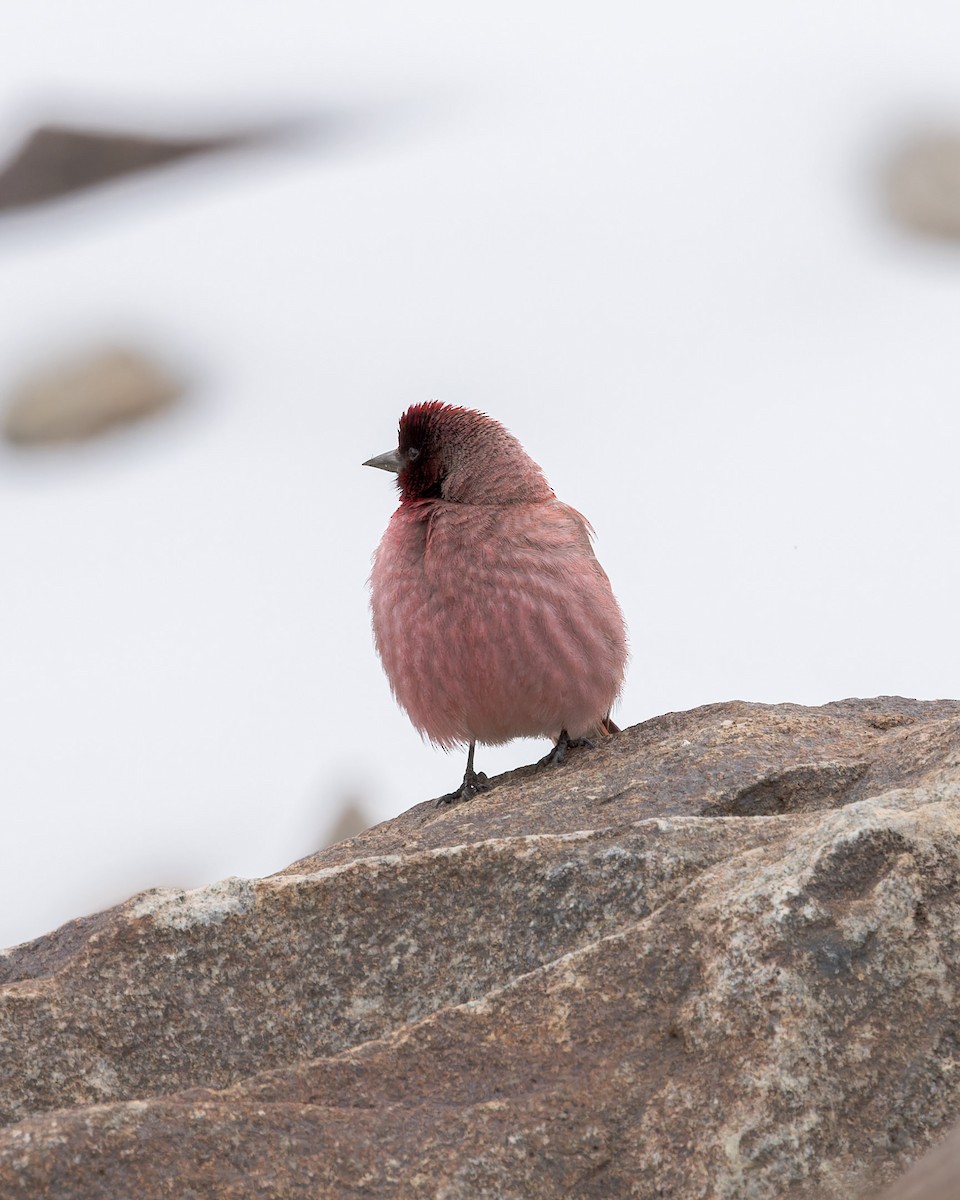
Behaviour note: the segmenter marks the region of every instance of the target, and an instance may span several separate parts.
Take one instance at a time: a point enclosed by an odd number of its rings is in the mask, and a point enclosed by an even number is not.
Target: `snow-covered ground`
[[[333,114],[338,133],[142,178],[47,211],[0,220],[0,389],[49,357],[121,336],[159,350],[196,383],[181,412],[77,450],[0,454],[0,945],[22,940],[144,888],[272,872],[316,848],[347,797],[379,820],[457,783],[464,763],[422,744],[392,700],[371,646],[365,589],[369,560],[396,500],[389,478],[359,464],[393,445],[399,412],[427,397],[486,409],[519,435],[561,497],[589,516],[632,632],[633,657],[620,723],[721,699],[819,703],[851,695],[960,696],[958,435],[960,431],[960,250],[912,240],[886,224],[878,182],[885,154],[912,128],[960,121],[960,11],[955,4],[767,3],[584,4],[489,0],[476,4],[276,1],[272,4],[39,0],[5,10],[0,48],[0,139],[7,146],[45,117],[164,131]],[[541,743],[478,752],[488,774],[535,759]]]

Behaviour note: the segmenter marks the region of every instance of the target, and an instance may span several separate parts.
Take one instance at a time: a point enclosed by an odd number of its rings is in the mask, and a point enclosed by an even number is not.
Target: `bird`
[[[395,474],[401,500],[374,555],[369,584],[374,643],[394,696],[421,735],[443,749],[469,748],[462,786],[437,800],[439,805],[470,799],[491,784],[474,766],[475,746],[502,744],[519,737],[550,737],[556,744],[539,765],[563,763],[567,749],[617,731],[609,714],[622,689],[628,654],[624,617],[591,545],[594,530],[579,512],[558,500],[539,466],[500,422],[481,412],[432,400],[412,405],[400,418],[398,446],[363,463]]]

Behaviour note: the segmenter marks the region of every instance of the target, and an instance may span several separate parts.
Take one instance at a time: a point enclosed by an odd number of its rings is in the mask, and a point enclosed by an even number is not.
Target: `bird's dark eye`
[[[407,456],[408,460],[412,461],[417,459],[420,454],[420,450],[415,447],[410,447],[407,452]]]

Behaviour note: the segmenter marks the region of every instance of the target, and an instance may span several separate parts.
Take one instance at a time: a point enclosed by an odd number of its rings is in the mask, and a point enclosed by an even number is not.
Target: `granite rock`
[[[951,1133],[911,1167],[908,1172],[883,1193],[879,1200],[955,1200],[960,1192],[960,1126],[956,1126]]]
[[[647,721],[551,770],[520,769],[471,802],[440,810],[428,802],[262,881],[229,880],[190,892],[152,891],[0,956],[0,1196],[7,1197],[408,1197],[587,1197],[850,1198],[872,1196],[951,1129],[960,1112],[960,703],[879,698],[810,708],[729,703]]]

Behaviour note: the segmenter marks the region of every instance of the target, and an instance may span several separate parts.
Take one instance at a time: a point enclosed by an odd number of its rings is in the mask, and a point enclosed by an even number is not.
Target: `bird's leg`
[[[547,766],[557,766],[562,765],[566,757],[566,753],[569,748],[585,747],[594,748],[595,742],[587,738],[570,738],[567,731],[563,728],[553,749],[536,764],[537,769]]]
[[[469,800],[478,792],[487,790],[491,787],[485,773],[474,771],[474,764],[475,742],[471,741],[469,746],[466,770],[461,787],[457,790],[441,797],[436,802],[437,807],[454,803],[460,800]]]

